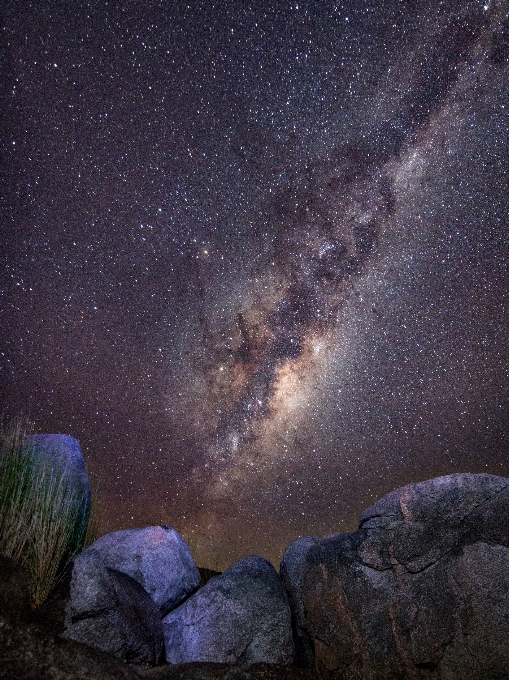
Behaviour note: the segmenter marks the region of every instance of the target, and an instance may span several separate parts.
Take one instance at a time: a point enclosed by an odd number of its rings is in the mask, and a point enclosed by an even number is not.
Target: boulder
[[[167,661],[173,665],[191,662],[240,663],[252,664],[256,663],[289,664],[293,662],[294,652],[291,625],[291,613],[284,589],[277,573],[272,565],[262,557],[250,556],[237,562],[221,575],[213,578],[188,600],[163,619],[163,628]]]
[[[312,641],[318,671],[329,676],[354,680],[368,677],[383,680],[388,678],[467,680],[507,677],[509,665],[509,511],[509,479],[489,475],[455,474],[400,488],[381,499],[362,515],[359,530],[350,534],[339,534],[314,541],[286,553],[286,570],[294,573],[289,587],[303,617],[301,625]]]
[[[99,538],[89,547],[100,553],[104,565],[127,574],[137,581],[149,594],[160,609],[161,618],[181,602],[200,585],[200,573],[194,562],[190,549],[180,534],[174,529],[168,526],[153,526],[149,527],[111,532]]]
[[[126,663],[105,652],[60,636],[63,620],[56,625],[47,619],[47,604],[35,611],[31,609],[26,580],[23,569],[10,560],[0,557],[0,678],[8,680],[141,680],[222,680],[313,680],[317,677],[312,671],[271,664],[257,664],[233,667],[227,664],[199,663],[176,666],[169,664],[153,666]]]
[[[294,634],[295,650],[295,660],[298,667],[306,668],[314,666],[314,655],[311,640],[305,626],[305,613],[303,608],[302,587],[302,577],[305,560],[309,548],[320,541],[319,537],[302,537],[293,542],[284,553],[280,568],[280,575],[284,586],[287,592],[292,616],[292,625]]]
[[[73,534],[74,545],[69,546],[70,552],[81,547],[88,523],[91,503],[91,491],[85,464],[79,443],[75,438],[64,434],[37,434],[25,436],[23,446],[34,451],[37,455],[41,464],[50,464],[57,473],[62,473],[64,480],[70,484],[75,492],[75,497],[81,498],[81,504]]]
[[[121,660],[137,663],[155,664],[160,661],[163,651],[163,638],[159,609],[150,596],[137,581],[125,573],[109,567],[104,563],[101,553],[90,547],[79,555],[74,562],[71,584],[71,598],[66,608],[65,629],[63,636],[67,639],[77,641],[111,654]]]

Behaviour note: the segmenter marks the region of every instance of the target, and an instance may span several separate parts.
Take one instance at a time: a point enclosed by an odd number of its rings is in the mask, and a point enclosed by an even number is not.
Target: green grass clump
[[[85,499],[82,492],[66,477],[64,465],[51,461],[45,456],[40,456],[37,451],[25,445],[24,440],[28,423],[26,419],[19,419],[6,428],[2,427],[0,434],[0,553],[20,563],[27,572],[31,602],[34,607],[41,605],[48,595],[66,561],[83,547],[89,517],[84,515]]]

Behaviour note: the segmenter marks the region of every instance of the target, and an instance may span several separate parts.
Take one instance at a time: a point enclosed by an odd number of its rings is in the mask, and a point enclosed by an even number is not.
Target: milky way
[[[39,431],[64,431],[79,438],[95,480],[102,530],[153,523],[173,524],[184,533],[201,562],[223,567],[240,555],[256,552],[275,560],[295,536],[354,529],[361,510],[395,486],[457,471],[509,474],[507,210],[508,206],[509,56],[507,2],[386,3],[383,8],[365,3],[270,3],[262,10],[240,2],[226,3],[222,12],[185,5],[169,10],[154,1],[139,9],[108,10],[98,4],[76,10],[6,4],[4,63],[6,74],[4,126],[5,183],[2,312],[3,341],[2,392],[6,413],[29,411]]]

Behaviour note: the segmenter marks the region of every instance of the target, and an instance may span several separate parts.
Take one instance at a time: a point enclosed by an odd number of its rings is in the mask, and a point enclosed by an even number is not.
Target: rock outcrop
[[[291,613],[285,592],[277,573],[271,564],[262,557],[251,556],[237,562],[220,576],[212,578],[207,584],[180,606],[163,619],[163,626],[167,661],[173,665],[191,662],[242,663],[250,664],[262,662],[278,664],[292,664],[294,653],[291,624]]]
[[[79,555],[74,562],[69,603],[66,610],[64,638],[77,641],[111,654],[122,661],[150,664],[157,664],[163,656],[163,641],[160,610],[150,596],[137,581],[121,571],[111,568],[104,563],[101,553],[93,548],[89,548]]]
[[[296,664],[302,668],[313,667],[315,661],[313,648],[309,634],[306,628],[306,618],[303,603],[302,580],[303,572],[306,556],[310,548],[321,540],[319,537],[302,537],[293,542],[284,553],[280,568],[280,576],[287,591],[292,615],[292,624],[294,635]]]
[[[455,474],[400,488],[381,499],[362,515],[359,530],[350,534],[339,534],[289,547],[283,561],[291,597],[297,604],[300,628],[312,643],[318,670],[328,676],[353,680],[368,678],[380,680],[402,678],[410,680],[432,679],[477,680],[509,677],[509,509],[509,479],[489,475]]]
[[[149,594],[160,609],[162,617],[182,601],[200,585],[200,573],[194,561],[190,550],[186,542],[176,530],[168,526],[152,526],[144,528],[116,531],[103,535],[89,547],[100,553],[104,565],[129,575],[139,583]]]
[[[0,557],[0,677],[9,680],[141,680],[227,680],[307,680],[315,680],[316,676],[312,671],[271,664],[257,664],[234,667],[228,664],[198,663],[183,665],[173,665],[169,664],[152,667],[136,664],[127,664],[102,651],[74,641],[61,638],[58,634],[63,627],[63,621],[48,621],[47,604],[35,611],[31,609],[26,577],[22,568],[5,558]],[[67,600],[69,584],[64,581],[62,594]]]
[[[509,678],[509,479],[483,474],[454,474],[399,488],[381,499],[362,514],[357,532],[300,538],[289,546],[282,560],[280,577],[268,561],[255,555],[239,561],[221,575],[204,574],[200,589],[200,573],[184,540],[177,531],[167,526],[119,531],[101,537],[74,560],[63,638],[58,638],[62,625],[56,620],[67,599],[45,613],[31,610],[24,573],[10,561],[0,557],[0,674],[4,667],[11,677],[53,678],[53,670],[58,668],[59,677],[83,677],[72,665],[74,656],[88,668],[104,669],[104,678],[116,673],[114,660],[135,664],[141,677],[174,678],[185,667],[184,677],[223,677],[223,669],[232,664],[240,665],[239,677],[283,677],[295,661],[302,669],[293,668],[296,675],[356,680],[476,680]],[[90,490],[79,445],[73,438],[62,435],[35,435],[26,442],[44,461],[54,462],[83,497],[83,518],[89,513]],[[30,664],[31,655],[44,660],[49,673],[38,675],[40,665]],[[22,660],[11,652],[18,645],[22,651]],[[126,667],[117,677],[133,677]],[[167,660],[169,665],[148,669]],[[55,627],[48,636],[48,621]]]

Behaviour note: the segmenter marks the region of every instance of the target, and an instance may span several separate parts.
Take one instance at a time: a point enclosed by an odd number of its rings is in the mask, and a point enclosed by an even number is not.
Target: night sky
[[[63,432],[79,439],[92,483],[101,532],[153,524],[172,524],[187,538],[199,565],[223,568],[246,554],[262,554],[277,563],[285,547],[298,536],[354,530],[361,511],[395,487],[454,472],[487,472],[509,477],[509,3],[497,0],[202,1],[4,0],[0,49],[1,89],[0,412],[31,415],[37,432]]]

